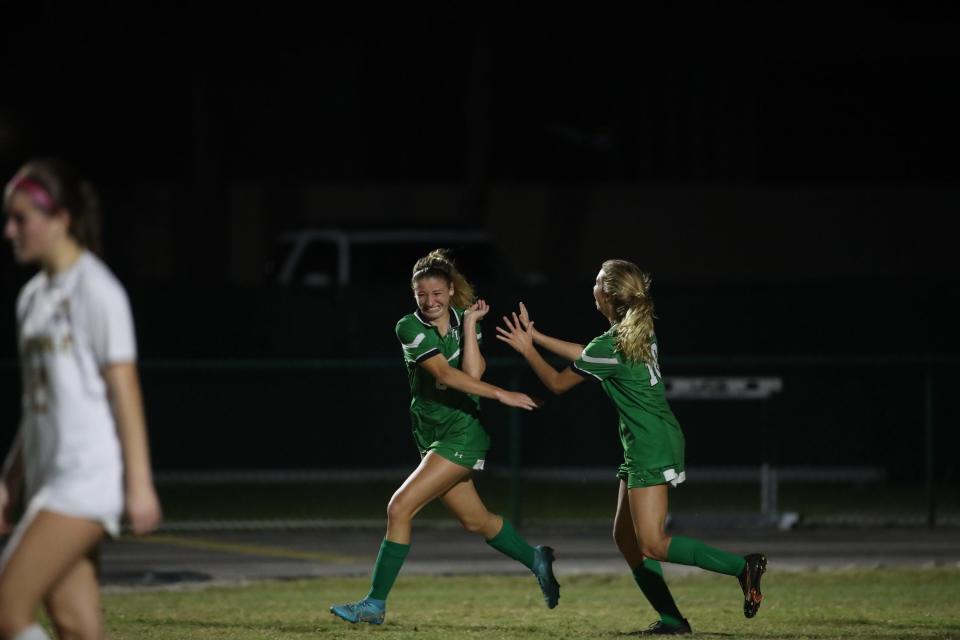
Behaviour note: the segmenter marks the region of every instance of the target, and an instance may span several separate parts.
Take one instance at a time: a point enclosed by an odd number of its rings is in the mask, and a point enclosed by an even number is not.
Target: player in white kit
[[[23,388],[21,424],[0,478],[0,532],[9,531],[15,505],[25,508],[0,557],[0,638],[7,640],[40,640],[49,638],[34,618],[42,601],[60,638],[102,639],[104,632],[97,579],[96,548],[106,533],[116,537],[124,511],[135,534],[147,533],[159,524],[160,508],[152,479],[136,359],[134,330],[128,300],[123,287],[96,255],[98,226],[97,197],[68,164],[58,160],[37,160],[24,165],[6,186],[3,197],[5,237],[12,243],[17,262],[36,264],[41,270],[21,289],[16,308]]]

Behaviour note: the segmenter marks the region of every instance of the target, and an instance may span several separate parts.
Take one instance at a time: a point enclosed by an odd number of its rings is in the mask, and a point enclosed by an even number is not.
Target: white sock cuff
[[[49,636],[39,624],[34,624],[17,634],[13,640],[50,640]]]

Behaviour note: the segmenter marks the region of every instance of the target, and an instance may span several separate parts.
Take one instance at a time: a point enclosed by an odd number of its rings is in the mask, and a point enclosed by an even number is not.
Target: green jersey
[[[619,415],[619,430],[625,458],[620,477],[630,477],[631,486],[647,486],[669,482],[676,484],[684,479],[684,439],[680,426],[668,404],[657,360],[657,343],[655,337],[650,345],[652,358],[650,362],[627,360],[616,348],[618,326],[614,325],[606,332],[589,343],[572,366],[575,371],[588,378],[597,380],[614,403]]]
[[[446,358],[450,366],[461,369],[463,333],[462,324],[464,310],[451,308],[449,327],[445,337],[417,311],[402,317],[396,326],[396,335],[402,346],[404,360],[407,367],[411,396],[410,410],[414,437],[422,454],[432,449],[460,464],[464,464],[472,456],[481,458],[490,445],[489,438],[479,421],[480,411],[480,400],[478,396],[449,388],[441,384],[419,364],[439,354]],[[483,338],[479,324],[476,329],[478,342]]]

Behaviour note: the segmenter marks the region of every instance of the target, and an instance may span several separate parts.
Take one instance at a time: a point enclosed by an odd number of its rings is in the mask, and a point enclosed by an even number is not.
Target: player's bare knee
[[[475,521],[471,520],[461,520],[461,524],[464,530],[471,533],[478,533],[482,529],[482,525]]]
[[[666,560],[663,553],[662,555],[659,548],[655,546],[641,546],[641,552],[644,557],[656,560]]]
[[[463,527],[467,532],[478,534],[485,533],[488,527],[489,521],[489,517],[482,518],[465,518],[460,520]]]
[[[643,539],[639,540],[640,550],[644,557],[660,561],[666,561],[667,549],[667,539],[664,537],[652,537],[649,539]]]
[[[48,602],[47,610],[61,640],[101,640],[103,633],[102,624],[98,610],[89,610],[79,607],[67,605],[56,605]]]
[[[60,640],[102,640],[103,636],[102,629],[98,619],[87,619],[69,618],[62,621],[54,620],[54,626],[56,630],[57,636]]]
[[[404,500],[396,495],[394,495],[389,502],[387,508],[387,515],[389,520],[393,522],[398,522],[410,520],[412,517],[412,512],[406,505]]]

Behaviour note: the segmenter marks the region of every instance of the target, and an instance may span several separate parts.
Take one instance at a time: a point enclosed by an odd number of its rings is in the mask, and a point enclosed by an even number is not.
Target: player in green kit
[[[473,289],[444,250],[436,250],[417,261],[413,268],[412,285],[418,310],[397,322],[396,333],[403,350],[412,395],[410,409],[414,438],[423,460],[388,502],[388,528],[372,573],[372,586],[366,597],[357,602],[330,607],[333,614],[350,622],[384,623],[385,602],[410,548],[412,519],[419,510],[438,497],[468,531],[482,535],[490,546],[525,565],[536,577],[549,609],[557,606],[560,589],[552,570],[554,556],[551,547],[529,545],[508,521],[488,511],[479,496],[471,477],[474,470],[482,470],[490,440],[480,421],[480,397],[495,399],[508,406],[529,410],[538,406],[528,395],[505,390],[481,381],[486,365],[479,348],[482,335],[479,322],[490,310],[483,300],[474,300]]]
[[[607,260],[599,271],[593,291],[597,308],[612,324],[609,330],[585,346],[548,337],[535,328],[523,303],[511,319],[504,316],[505,328],[497,327],[498,336],[523,356],[543,383],[555,394],[565,393],[585,379],[598,380],[618,410],[620,435],[625,456],[616,476],[620,479],[618,506],[614,524],[614,538],[640,589],[661,617],[642,635],[676,635],[692,633],[689,623],[681,614],[663,578],[660,561],[684,564],[737,577],[744,596],[744,616],[752,619],[761,604],[760,580],[768,562],[762,554],[751,554],[744,557],[713,548],[693,538],[665,535],[668,499],[667,485],[675,486],[684,481],[684,436],[667,402],[657,360],[657,344],[653,329],[653,303],[649,293],[651,278],[630,261]],[[541,357],[537,345],[573,362],[571,366],[559,373]]]

